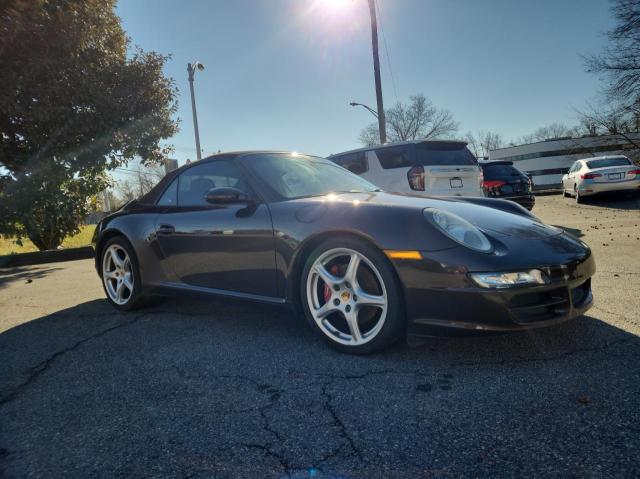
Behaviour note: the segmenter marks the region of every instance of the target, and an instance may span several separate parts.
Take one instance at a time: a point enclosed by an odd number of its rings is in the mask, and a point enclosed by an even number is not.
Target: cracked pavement
[[[283,309],[210,299],[172,298],[127,315],[109,308],[90,260],[0,270],[0,477],[78,477],[289,478],[574,477],[638,477],[640,440],[640,293],[640,212],[638,200],[621,198],[580,205],[557,196],[540,196],[534,212],[548,223],[566,227],[594,248],[598,269],[594,282],[596,305],[586,316],[560,326],[519,334],[428,340],[412,349],[401,343],[384,353],[368,357],[352,357],[329,350],[307,327],[304,320]]]

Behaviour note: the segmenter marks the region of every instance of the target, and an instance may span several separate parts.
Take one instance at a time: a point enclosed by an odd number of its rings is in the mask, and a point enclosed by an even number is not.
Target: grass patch
[[[90,245],[94,230],[95,230],[95,225],[87,225],[81,227],[81,231],[76,235],[65,238],[61,246],[63,248],[72,248],[86,246]],[[14,239],[9,239],[0,237],[0,256],[4,255],[39,251],[28,239],[23,240],[23,245],[21,246],[17,245]]]

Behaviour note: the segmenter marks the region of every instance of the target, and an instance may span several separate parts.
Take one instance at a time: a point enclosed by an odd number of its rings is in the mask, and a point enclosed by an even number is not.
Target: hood
[[[534,216],[524,210],[520,212],[520,207],[505,200],[498,200],[479,198],[473,198],[466,202],[464,198],[454,197],[423,197],[382,192],[371,192],[367,193],[340,193],[328,195],[313,199],[325,202],[353,203],[355,205],[376,205],[380,207],[392,207],[421,210],[428,208],[441,209],[460,216],[485,232],[503,236],[534,240],[547,238],[559,235],[563,233],[561,229],[544,224]]]

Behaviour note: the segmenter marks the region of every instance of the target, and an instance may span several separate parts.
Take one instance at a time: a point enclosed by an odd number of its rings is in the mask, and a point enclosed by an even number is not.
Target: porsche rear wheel
[[[122,237],[118,236],[109,240],[102,250],[101,267],[102,282],[107,298],[112,305],[118,309],[125,311],[131,310],[141,305],[143,301],[141,281],[136,258],[129,243]]]
[[[303,309],[313,329],[317,332],[333,347],[341,351],[356,354],[368,354],[385,348],[399,338],[404,329],[405,322],[401,294],[394,270],[382,252],[362,241],[346,237],[327,240],[319,245],[308,258],[303,271],[301,288]]]

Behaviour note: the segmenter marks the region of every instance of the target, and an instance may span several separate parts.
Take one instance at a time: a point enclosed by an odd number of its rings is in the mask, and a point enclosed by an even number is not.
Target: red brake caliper
[[[329,301],[331,297],[331,290],[330,286],[325,283],[324,285],[323,294],[325,303]],[[333,265],[329,270],[330,274],[337,275],[338,273],[338,265]]]

